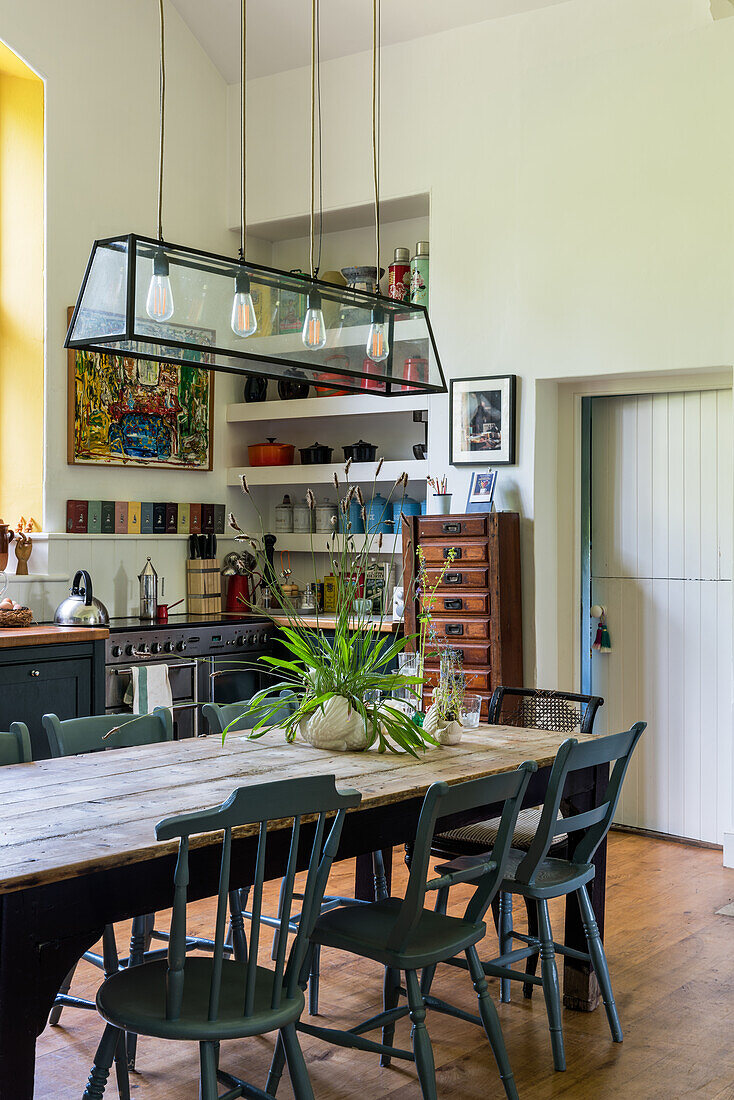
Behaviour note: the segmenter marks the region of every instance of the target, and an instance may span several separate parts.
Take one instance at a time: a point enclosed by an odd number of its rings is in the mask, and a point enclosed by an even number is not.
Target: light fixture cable
[[[376,284],[379,292],[380,270],[380,230],[379,207],[379,160],[380,100],[379,96],[380,80],[380,0],[373,0],[372,102],[372,139],[375,227],[376,269]]]
[[[164,0],[159,0],[159,18],[160,36],[159,59],[159,162],[158,181],[157,218],[158,240],[163,241],[162,216],[164,167],[165,106],[166,84],[165,55],[165,29]]]
[[[311,41],[311,122],[310,130],[311,138],[310,177],[310,236],[309,265],[310,275],[313,280],[315,274],[314,263],[314,235],[315,207],[315,131],[316,109],[316,54],[317,32],[317,0],[312,0]]]
[[[246,37],[247,31],[246,8],[246,0],[242,0],[241,5],[241,147],[240,152],[241,182],[241,227],[240,258],[244,262],[246,253],[246,236],[247,232],[246,213]]]

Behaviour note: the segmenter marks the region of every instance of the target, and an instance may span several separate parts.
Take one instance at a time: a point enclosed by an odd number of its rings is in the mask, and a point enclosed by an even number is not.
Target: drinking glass
[[[470,694],[465,694],[460,715],[462,724],[465,728],[470,729],[477,728],[480,722],[481,696]]]

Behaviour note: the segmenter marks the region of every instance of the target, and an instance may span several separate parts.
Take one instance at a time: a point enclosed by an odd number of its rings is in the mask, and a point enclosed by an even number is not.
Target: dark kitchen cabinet
[[[44,713],[55,713],[63,719],[104,713],[104,642],[99,641],[11,648],[0,650],[0,730],[7,730],[13,721],[24,721],[29,728],[34,759],[49,758],[50,752],[41,720]]]

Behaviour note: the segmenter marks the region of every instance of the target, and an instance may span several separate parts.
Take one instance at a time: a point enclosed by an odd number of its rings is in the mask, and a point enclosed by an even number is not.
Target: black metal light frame
[[[199,364],[211,370],[240,375],[258,375],[278,380],[296,375],[318,385],[317,373],[326,371],[336,380],[330,385],[347,392],[365,392],[364,380],[371,383],[366,392],[386,396],[448,392],[436,343],[426,307],[324,282],[299,273],[292,273],[132,233],[96,240],[92,249],[65,342],[67,348],[175,364],[195,365],[190,352],[203,353]],[[232,295],[237,274],[245,272],[253,283],[283,292],[303,294],[306,301],[309,290],[316,288],[324,301],[365,311],[366,317],[379,308],[387,318],[389,349],[388,358],[369,372],[352,365],[330,368],[325,353],[335,354],[347,348],[364,347],[364,342],[333,344],[319,352],[304,349],[296,356],[255,351],[255,341],[263,343],[282,334],[236,338],[236,346],[223,347],[216,340],[217,329],[201,329],[215,334],[213,343],[176,339],[171,330],[178,324],[175,314],[167,325],[166,338],[154,334],[158,323],[147,319],[140,325],[140,309],[136,319],[137,259],[151,259],[163,249],[173,275],[177,268],[200,271],[211,277],[228,280]],[[82,305],[99,249],[126,252],[124,309],[118,314],[125,330],[114,334],[89,332],[88,306]],[[406,351],[396,353],[395,336],[403,320],[422,320],[426,330],[412,342],[423,346],[428,367],[425,378],[406,377],[405,368],[411,357],[406,358],[402,373],[396,369],[396,358]],[[220,308],[216,321],[229,330],[229,315]],[[86,316],[85,332],[74,335],[81,313]],[[349,334],[349,327],[341,319],[337,330],[333,325],[329,331]],[[411,336],[402,342],[398,335],[398,345],[410,346]],[[183,324],[195,328],[184,317]],[[424,358],[418,352],[413,360]],[[232,300],[224,295],[221,302]]]

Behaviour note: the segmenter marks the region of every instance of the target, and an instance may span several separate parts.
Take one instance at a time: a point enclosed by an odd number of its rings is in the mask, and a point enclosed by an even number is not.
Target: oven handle
[[[189,662],[181,662],[174,665],[168,665],[169,668],[174,668],[178,669],[189,668],[194,669],[198,666],[196,661],[191,661]],[[120,668],[107,666],[109,671],[117,675],[132,675],[132,668]]]

